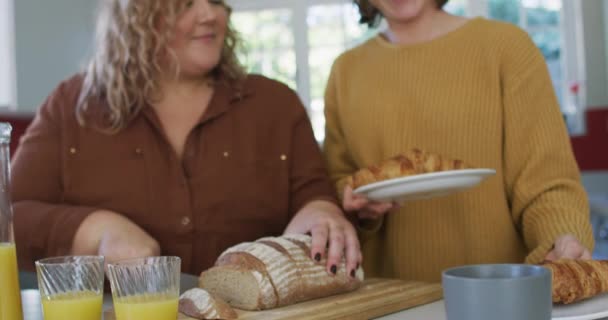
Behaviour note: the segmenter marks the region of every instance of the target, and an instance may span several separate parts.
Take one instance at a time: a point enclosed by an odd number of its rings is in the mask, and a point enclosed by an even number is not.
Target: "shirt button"
[[[74,147],[70,147],[69,152],[69,153],[73,155],[77,153],[77,149]]]
[[[137,155],[141,155],[143,154],[143,150],[140,148],[136,148],[135,150],[135,154]]]
[[[284,154],[283,153],[280,157],[281,160],[283,161],[287,160],[287,156]]]
[[[189,217],[185,216],[181,219],[181,223],[183,226],[187,226],[191,223],[191,219]]]
[[[223,153],[223,156],[226,158],[230,157],[229,156],[229,151],[228,153],[227,151]]]

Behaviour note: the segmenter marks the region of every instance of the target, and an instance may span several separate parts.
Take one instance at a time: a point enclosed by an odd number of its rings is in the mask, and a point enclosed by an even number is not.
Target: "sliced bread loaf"
[[[311,237],[303,235],[287,235],[279,238],[263,238],[255,242],[240,244],[225,251],[218,260],[215,267],[202,273],[199,281],[199,285],[215,295],[223,299],[234,307],[247,310],[257,310],[283,306],[303,301],[327,296],[357,289],[363,280],[363,270],[359,267],[354,278],[350,276],[345,267],[345,259],[338,265],[336,276],[328,274],[325,267],[326,263],[325,259],[318,263],[312,260],[310,253]],[[271,286],[274,290],[267,288]]]

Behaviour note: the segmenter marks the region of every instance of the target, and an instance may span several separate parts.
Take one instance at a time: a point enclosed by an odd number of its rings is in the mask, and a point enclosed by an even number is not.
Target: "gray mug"
[[[458,267],[446,270],[442,274],[442,280],[447,318],[449,320],[550,320],[552,311],[551,274],[549,270],[540,266],[517,264],[488,264],[484,265],[474,265]]]

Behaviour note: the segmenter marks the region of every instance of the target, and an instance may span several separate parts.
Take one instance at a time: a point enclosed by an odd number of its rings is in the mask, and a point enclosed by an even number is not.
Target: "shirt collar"
[[[219,81],[214,84],[214,91],[206,111],[203,113],[198,122],[199,125],[221,116],[227,112],[241,101],[247,99],[254,94],[253,88],[249,85],[249,81],[246,79],[240,82],[240,87],[234,84],[230,84],[224,81]],[[156,126],[160,127],[160,121],[155,111],[150,105],[146,105],[141,111],[144,116]]]

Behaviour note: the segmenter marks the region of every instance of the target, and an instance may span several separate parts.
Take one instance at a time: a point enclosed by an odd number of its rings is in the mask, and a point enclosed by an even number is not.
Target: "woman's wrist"
[[[100,241],[103,234],[109,224],[114,224],[125,218],[114,212],[106,210],[99,210],[91,213],[81,224],[76,232],[73,240],[71,254],[76,255],[96,255],[98,251]]]

